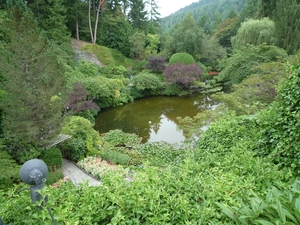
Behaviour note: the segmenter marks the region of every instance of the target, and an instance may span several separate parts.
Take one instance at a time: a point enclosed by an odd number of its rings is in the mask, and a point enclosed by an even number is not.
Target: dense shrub
[[[147,62],[146,68],[154,72],[158,73],[162,73],[164,70],[166,66],[166,63],[164,57],[160,56],[159,57],[151,56],[148,59],[148,64]]]
[[[203,74],[203,71],[201,67],[196,64],[184,65],[186,64],[180,63],[175,63],[177,64],[168,65],[164,71],[163,73],[169,83],[174,83],[179,85],[185,89],[188,89],[193,82],[200,79]]]
[[[107,77],[107,78],[116,79],[124,79],[125,75],[125,74],[127,71],[125,67],[121,65],[119,66],[115,66],[111,65],[109,66],[105,66],[101,68],[101,75]]]
[[[83,159],[87,154],[86,140],[80,137],[72,137],[72,138],[66,141],[62,144],[62,151],[63,157],[64,157],[71,160],[76,162]]]
[[[141,73],[135,76],[134,77],[132,80],[132,89],[136,89],[140,94],[140,97],[143,97],[156,95],[160,94],[161,89],[162,87],[162,83],[159,77],[152,73],[150,73],[144,72],[146,73]]]
[[[42,159],[48,167],[48,168],[53,167],[54,167],[58,169],[62,167],[62,155],[61,151],[57,148],[51,147],[51,148],[43,150],[42,151],[40,157],[41,161]]]
[[[86,155],[96,155],[100,153],[102,143],[98,132],[93,129],[93,124],[88,120],[84,118],[77,116],[71,116],[65,119],[65,124],[62,129],[61,133],[70,135],[73,137],[66,142],[67,146],[64,145],[64,153],[70,151],[70,158],[76,161]]]
[[[124,151],[120,151],[114,150],[106,149],[100,154],[101,158],[101,159],[106,160],[111,163],[114,164],[127,165],[130,160],[130,156],[127,155],[122,153]]]
[[[109,142],[110,145],[117,146],[124,146],[128,148],[132,148],[141,143],[142,138],[137,136],[138,135],[134,134],[125,133],[120,130],[112,130],[104,134],[102,134],[102,138],[103,142]]]
[[[4,143],[6,147],[7,152],[12,156],[14,160],[15,160],[20,164],[22,164],[31,159],[39,157],[42,150],[42,148],[34,144],[23,143],[22,141],[13,140],[11,139],[6,139]]]
[[[176,53],[174,54],[173,54],[169,60],[169,64],[173,64],[182,63],[186,65],[192,64],[196,63],[194,58],[193,57],[193,56],[188,53]]]
[[[20,168],[20,166],[15,162],[17,161],[13,160],[10,154],[3,150],[0,150],[0,189],[7,190],[8,188],[12,188],[13,185],[20,182],[19,172]]]

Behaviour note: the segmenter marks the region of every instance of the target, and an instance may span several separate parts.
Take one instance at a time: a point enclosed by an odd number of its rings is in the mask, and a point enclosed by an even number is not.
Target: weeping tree
[[[55,139],[60,132],[62,122],[63,118],[62,113],[64,109],[63,104],[63,96],[64,79],[61,67],[51,46],[45,38],[40,35],[38,27],[31,12],[27,11],[26,7],[22,1],[14,1],[8,6],[9,18],[5,26],[9,28],[9,32],[5,36],[3,43],[0,43],[0,73],[2,77],[1,88],[5,95],[1,98],[0,105],[4,115],[3,122],[4,138],[20,141],[24,143],[33,143],[39,146],[45,147]]]
[[[273,21],[268,18],[264,18],[259,20],[250,19],[242,23],[241,27],[239,28],[236,36],[232,38],[232,44],[234,48],[235,49],[239,49],[249,44],[256,46],[264,43],[269,45],[273,45],[276,43],[275,34],[275,25]]]

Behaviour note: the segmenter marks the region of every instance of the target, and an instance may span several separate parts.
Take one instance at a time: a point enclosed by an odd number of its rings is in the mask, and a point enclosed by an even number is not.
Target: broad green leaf
[[[263,225],[274,225],[274,224],[268,221],[264,220],[255,220],[255,222],[257,222]]]

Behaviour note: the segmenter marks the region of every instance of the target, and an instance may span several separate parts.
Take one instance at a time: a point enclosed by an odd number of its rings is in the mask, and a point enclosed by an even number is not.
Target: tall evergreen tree
[[[48,5],[47,15],[45,21],[42,22],[43,28],[45,30],[48,37],[49,38],[59,44],[66,43],[70,42],[70,33],[66,25],[67,20],[66,19],[66,8],[63,0],[49,0],[47,1]]]
[[[88,7],[88,3],[80,0],[66,0],[66,9],[67,13],[66,14],[67,26],[73,37],[76,37],[77,40],[81,39],[84,40],[89,40],[90,36],[90,34],[88,26],[87,27],[88,21],[87,15]]]
[[[149,9],[148,13],[149,17],[149,21],[156,25],[158,25],[159,24],[160,14],[158,11],[158,6],[156,0],[148,0],[147,4]]]
[[[128,18],[133,27],[133,28],[143,30],[141,31],[145,31],[145,28],[148,20],[147,19],[147,12],[145,2],[142,0],[130,0],[130,10],[128,14]]]
[[[258,14],[258,12],[259,4],[261,0],[247,0],[247,2],[245,6],[243,8],[240,14],[240,21],[242,22],[247,19],[252,18],[257,18]]]
[[[60,131],[63,119],[62,114],[63,107],[62,92],[64,88],[64,79],[61,68],[57,60],[57,56],[53,54],[51,47],[43,36],[40,35],[38,27],[33,17],[32,13],[28,11],[23,3],[17,0],[14,4],[9,5],[9,20],[6,25],[10,29],[4,42],[0,43],[1,52],[0,59],[0,72],[3,78],[1,85],[1,89],[5,92],[5,97],[1,99],[1,107],[4,112],[4,119],[3,123],[5,137],[29,143],[34,143],[44,147],[50,143],[56,138]]]
[[[128,57],[130,53],[130,47],[129,38],[132,34],[133,33],[132,28],[130,24],[126,19],[126,15],[122,12],[120,7],[113,11],[104,10],[106,11],[103,14],[100,19],[98,37],[99,37],[97,43],[112,48],[119,50],[123,54]]]
[[[276,2],[278,2],[278,0],[260,0],[259,9],[258,7],[259,15],[261,18],[265,17],[269,17],[270,19],[274,19],[273,18],[276,8]]]
[[[300,41],[299,43],[300,37],[300,0],[278,0],[275,14],[274,18],[277,36],[278,41],[276,45],[286,50],[290,54],[295,54],[299,50],[300,46]]]
[[[205,13],[198,19],[197,24],[200,28],[201,27],[206,34],[211,34],[212,26],[212,22],[211,24],[210,18],[207,13]]]

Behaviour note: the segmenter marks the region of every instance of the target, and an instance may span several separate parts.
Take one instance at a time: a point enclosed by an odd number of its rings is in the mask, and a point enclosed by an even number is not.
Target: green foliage
[[[66,12],[67,10],[64,4],[64,0],[48,0],[47,13],[48,14],[45,19],[42,23],[43,30],[44,28],[49,39],[51,39],[58,44],[67,43],[70,41],[70,35],[68,29],[66,25]]]
[[[124,79],[127,71],[125,67],[121,65],[120,66],[116,66],[110,65],[112,66],[106,66],[101,68],[101,75],[107,77],[107,78],[116,79]]]
[[[183,89],[180,85],[172,83],[166,85],[164,90],[162,94],[165,95],[169,96],[173,96],[177,95],[181,96],[181,93],[183,93]]]
[[[6,35],[5,40],[0,46],[2,54],[0,56],[0,68],[4,83],[1,88],[6,92],[5,97],[1,99],[1,107],[4,112],[3,124],[4,128],[4,134],[6,138],[15,138],[28,143],[34,143],[42,146],[46,146],[54,140],[59,133],[63,118],[60,111],[63,109],[64,97],[64,80],[62,67],[60,65],[59,58],[55,53],[55,49],[40,33],[32,13],[24,11],[20,8],[11,8],[9,16],[10,20],[8,20],[5,26],[9,27],[9,31]]]
[[[187,153],[185,150],[177,149],[176,149],[171,145],[165,142],[156,142],[152,143],[147,143],[140,145],[136,148],[136,151],[142,156],[142,160],[143,160],[141,163],[147,162],[148,163],[152,166],[162,167],[166,167],[173,164],[175,165],[181,163],[184,159]]]
[[[219,61],[223,59],[227,56],[227,52],[225,48],[221,46],[216,38],[207,36],[204,40],[203,38],[203,46],[204,46],[201,52],[201,54],[200,61],[208,67],[213,71],[215,71],[218,69]],[[204,67],[202,66],[201,66],[202,68]]]
[[[188,53],[176,53],[174,54],[173,54],[169,60],[169,64],[183,63],[186,65],[187,65],[191,64],[196,63],[194,58],[193,57],[193,56]]]
[[[84,156],[89,155],[99,154],[101,147],[101,141],[98,132],[93,129],[93,124],[88,120],[84,118],[77,116],[70,116],[65,120],[65,124],[62,129],[61,133],[71,135],[72,139],[67,141],[67,147],[62,151],[67,152],[63,154],[66,155],[70,150],[70,159],[77,161],[83,158]]]
[[[192,14],[188,13],[182,21],[175,27],[170,31],[170,35],[172,36],[171,41],[167,44],[170,46],[166,46],[168,52],[172,54],[172,53],[185,52],[191,54],[194,58],[198,59],[202,48],[203,31],[198,27],[196,23]]]
[[[258,155],[262,156],[266,156],[275,163],[283,167],[291,168],[297,174],[299,174],[299,162],[300,158],[299,151],[300,146],[299,145],[300,116],[299,112],[300,108],[300,81],[299,58],[294,65],[290,65],[287,71],[289,77],[287,81],[283,83],[280,89],[277,102],[271,105],[267,110],[260,113],[257,123],[261,125],[261,129],[262,137],[256,150]]]
[[[104,108],[117,105],[117,103],[120,97],[120,93],[123,87],[123,85],[122,80],[118,79],[110,79],[103,76],[100,76],[96,77],[91,77],[84,80],[82,80],[82,82],[85,88],[88,92],[90,98],[94,98],[95,99],[95,103],[100,107],[98,108]]]
[[[98,33],[99,39],[98,37],[97,41],[100,45],[105,46],[109,48],[115,49],[119,51],[125,56],[129,56],[130,52],[130,46],[128,40],[131,35],[133,31],[133,30],[128,20],[125,19],[125,15],[122,13],[118,11],[121,9],[117,9],[116,12],[112,13],[107,13],[104,10],[104,14],[100,17]]]
[[[159,46],[160,42],[159,37],[157,34],[148,34],[146,37],[146,49],[145,54],[148,56],[157,54],[157,53]]]
[[[255,148],[257,140],[260,138],[259,128],[256,125],[255,119],[251,116],[246,116],[236,117],[234,113],[229,111],[227,112],[225,111],[221,118],[215,122],[209,125],[209,129],[201,135],[197,143],[197,147],[206,151],[207,152],[216,153],[220,155],[224,155],[228,153],[235,146],[242,146],[246,150],[251,150]]]
[[[296,54],[299,49],[300,32],[298,32],[300,28],[300,22],[298,19],[300,16],[300,5],[298,0],[280,0],[276,2],[276,9],[274,13],[274,20],[276,29],[277,45],[278,46],[286,50],[290,54]]]
[[[231,87],[231,93],[219,93],[212,95],[213,99],[218,100],[224,104],[230,109],[235,111],[238,115],[247,114],[253,114],[264,108],[276,99],[277,95],[277,91],[276,86],[279,82],[285,78],[285,73],[284,64],[280,62],[272,62],[268,63],[263,63],[256,67],[255,70],[256,73],[251,75],[243,80],[240,84],[236,84]]]
[[[64,158],[65,157],[75,162],[79,161],[83,159],[84,159],[87,154],[87,151],[86,142],[83,138],[79,137],[74,138],[74,137],[70,139],[65,142],[62,152],[63,151]]]
[[[202,0],[200,1],[196,1],[193,3],[166,17],[161,19],[161,26],[164,31],[166,31],[173,27],[181,21],[185,17],[187,13],[192,13],[196,21],[199,21],[203,16],[207,14],[209,16],[211,23],[210,29],[212,30],[215,29],[219,21],[214,18],[214,15],[219,14],[219,20],[225,20],[233,9],[234,9],[236,13],[242,15],[241,10],[245,8],[246,2],[249,2],[249,0],[226,0],[222,1],[214,0]],[[252,15],[247,15],[246,18],[252,17]],[[202,25],[201,28],[208,28]]]
[[[40,147],[35,144],[24,142],[13,140],[8,139],[3,141],[6,147],[7,152],[12,156],[14,160],[15,160],[20,164],[22,164],[31,159],[38,158],[40,155],[42,150],[41,147]]]
[[[10,154],[3,150],[0,150],[0,190],[8,190],[6,189],[12,188],[13,185],[20,182],[19,172],[20,168],[20,166],[15,162],[17,161],[13,160]]]
[[[292,185],[292,187],[286,190],[281,190],[274,186],[269,190],[266,196],[262,197],[254,193],[253,197],[247,199],[247,203],[241,203],[240,206],[227,206],[220,203],[216,203],[222,210],[224,214],[225,214],[235,222],[235,224],[259,224],[263,225],[286,224],[300,224],[300,199],[299,195],[300,189],[300,184],[298,180]]]
[[[132,88],[137,90],[138,93],[139,91],[139,96],[142,97],[151,96],[160,94],[162,87],[162,82],[160,78],[156,75],[152,73],[144,72],[133,77],[132,82],[133,87]]]
[[[213,36],[214,37],[218,39],[220,44],[224,47],[229,48],[231,48],[231,37],[233,37],[236,33],[240,25],[237,17],[233,17],[235,18],[228,18],[224,21],[219,24]]]
[[[62,173],[60,169],[58,169],[58,170],[52,167],[47,169],[49,169],[49,170],[46,180],[46,184],[49,185],[51,185],[55,183],[60,182],[58,181],[64,178],[64,174]]]
[[[128,164],[130,160],[130,156],[126,155],[128,154],[123,154],[122,151],[118,151],[114,150],[106,149],[100,155],[103,160],[106,160],[113,164],[125,165],[129,165]]]
[[[145,57],[145,53],[146,37],[144,33],[142,32],[135,32],[129,39],[130,47],[130,57],[137,59],[142,59]]]
[[[221,61],[220,65],[222,70],[218,76],[218,80],[226,84],[230,85],[234,84],[239,83],[245,78],[255,72],[255,67],[261,63],[276,61],[283,61],[287,58],[287,54],[284,50],[277,47],[263,44],[264,45],[254,46],[250,45],[242,49],[237,51],[230,57]]]
[[[262,194],[267,190],[267,184],[276,182],[279,188],[283,186],[279,183],[285,175],[279,172],[273,165],[254,157],[249,151],[235,149],[235,151],[226,155],[210,154],[202,154],[202,149],[196,153],[204,158],[198,161],[187,159],[183,163],[165,168],[160,168],[147,166],[136,168],[131,168],[132,173],[125,174],[114,170],[106,170],[101,180],[102,185],[96,187],[85,185],[76,188],[69,182],[62,182],[59,188],[48,186],[41,191],[43,196],[50,196],[46,206],[50,208],[58,224],[62,223],[71,224],[132,224],[133,220],[138,224],[232,224],[232,221],[224,215],[215,203],[219,202],[235,206],[242,200],[246,200],[252,191]],[[0,212],[5,222],[11,224],[21,224],[25,222],[31,224],[44,225],[53,224],[46,207],[35,211],[36,205],[31,204],[28,192],[24,191],[15,196],[14,192],[22,186],[18,186],[7,192],[0,192],[1,207]],[[89,163],[91,169],[95,163]]]
[[[275,37],[275,26],[274,21],[273,21],[268,18],[264,18],[259,20],[250,19],[242,23],[240,28],[238,30],[236,36],[232,38],[232,44],[234,48],[235,49],[239,49],[247,45],[248,44],[256,46],[259,45],[263,44],[274,45],[276,42]]]
[[[52,147],[51,148],[43,150],[42,151],[40,157],[40,159],[44,161],[48,167],[48,168],[53,167],[51,168],[56,167],[58,169],[62,167],[62,154],[60,150],[60,149]]]
[[[120,130],[112,130],[107,133],[103,134],[102,135],[101,140],[102,138],[103,142],[108,142],[112,145],[117,146],[124,146],[128,148],[132,148],[141,143],[141,138],[139,137],[135,134],[131,134],[125,133]]]

